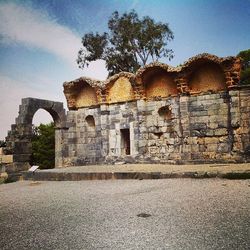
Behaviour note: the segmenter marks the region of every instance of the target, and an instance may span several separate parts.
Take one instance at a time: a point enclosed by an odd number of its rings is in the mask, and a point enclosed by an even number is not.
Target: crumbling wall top
[[[108,90],[112,84],[120,78],[124,77],[128,79],[131,83],[134,88],[135,98],[146,96],[145,93],[141,95],[141,92],[146,92],[143,89],[144,80],[144,76],[149,75],[153,72],[153,74],[157,74],[160,72],[164,72],[173,76],[176,83],[176,87],[179,93],[188,92],[189,94],[188,78],[190,74],[197,70],[201,65],[205,64],[215,64],[219,66],[225,76],[225,86],[230,87],[237,85],[239,81],[240,76],[241,62],[239,58],[231,56],[227,57],[220,57],[207,53],[203,53],[190,58],[180,66],[175,67],[159,62],[154,62],[142,67],[135,73],[125,72],[121,72],[112,76],[107,79],[103,81],[86,77],[82,77],[70,82],[65,82],[63,86],[69,109],[73,109],[77,108],[75,102],[75,100],[79,91],[84,88],[84,84],[87,84],[93,88],[96,92],[97,98],[99,102],[103,103],[107,102],[105,94]],[[137,87],[141,85],[143,87]]]

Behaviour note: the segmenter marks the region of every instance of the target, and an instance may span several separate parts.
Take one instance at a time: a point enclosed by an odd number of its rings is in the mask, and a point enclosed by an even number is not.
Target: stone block
[[[191,159],[194,160],[201,160],[202,158],[202,154],[198,152],[192,152],[191,155]]]
[[[207,144],[206,147],[207,147],[207,151],[210,152],[216,152],[218,147],[218,145],[216,144]]]
[[[196,119],[196,117],[200,117],[207,116],[208,115],[208,111],[206,109],[205,111],[201,111],[189,113],[187,115],[191,117],[195,117],[193,118]]]
[[[138,145],[139,148],[144,147],[146,147],[147,143],[148,143],[147,140],[139,140]]]
[[[205,140],[205,144],[215,144],[219,142],[219,141],[218,137],[205,137],[204,140]]]
[[[221,153],[225,153],[230,152],[230,144],[228,143],[219,143],[218,145],[217,152]]]
[[[193,144],[189,146],[191,146],[191,152],[199,152],[199,146],[201,146],[197,144]]]
[[[170,139],[166,140],[166,144],[169,145],[174,145],[175,143],[175,139],[173,138],[168,138]]]
[[[198,151],[201,152],[205,152],[207,150],[207,146],[203,144],[199,145],[198,146]]]
[[[214,134],[217,136],[221,136],[229,134],[228,133],[227,129],[225,128],[217,128],[219,129],[215,129]]]
[[[75,137],[73,138],[68,138],[68,143],[71,144],[76,144],[77,142],[77,138]]]
[[[4,164],[8,164],[13,162],[13,155],[0,155],[0,163]]]
[[[217,127],[220,128],[226,128],[226,130],[228,126],[228,122],[226,119],[222,121],[218,121]]]
[[[207,129],[207,123],[203,123],[205,122],[201,123],[194,123],[190,124],[190,130],[199,130],[197,131]]]
[[[218,126],[218,123],[212,122],[210,123],[209,121],[208,125],[208,129],[214,129],[218,128],[219,124]]]
[[[157,147],[149,147],[149,153],[152,155],[158,154],[159,152],[159,148]]]
[[[189,101],[189,97],[187,96],[180,96],[180,103],[187,103]]]
[[[32,151],[32,145],[30,141],[15,141],[14,144],[14,151],[13,149],[14,154],[30,154]]]
[[[77,136],[75,132],[68,132],[67,134],[67,138],[70,139],[76,138]]]
[[[189,111],[191,112],[195,112],[206,111],[205,107],[203,106],[205,105],[200,104],[202,105],[192,105],[189,107]]]
[[[209,110],[208,111],[208,116],[217,116],[220,112],[220,110],[218,109],[211,109]]]
[[[14,154],[13,157],[13,162],[29,162],[30,160],[31,154]]]
[[[147,128],[143,126],[144,127],[140,127],[140,133],[146,133],[147,132]]]
[[[159,153],[164,154],[166,153],[166,147],[162,146],[163,147],[160,147]]]

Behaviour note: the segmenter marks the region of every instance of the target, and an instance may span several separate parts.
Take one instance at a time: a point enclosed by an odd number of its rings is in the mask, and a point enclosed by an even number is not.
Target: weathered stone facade
[[[13,155],[14,169],[19,169],[27,168],[31,150],[30,138],[32,117],[39,108],[47,110],[52,116],[56,125],[56,167],[61,167],[91,164],[123,162],[134,163],[179,163],[240,162],[248,160],[246,152],[250,153],[250,86],[239,86],[241,64],[240,59],[235,57],[220,58],[207,54],[202,54],[192,58],[179,67],[172,67],[158,62],[150,64],[138,70],[136,74],[122,72],[109,78],[105,82],[83,77],[73,81],[64,83],[64,90],[69,110],[66,116],[62,104],[49,101],[29,98],[23,99],[18,118],[7,138],[8,148]]]
[[[245,161],[244,153],[250,144],[250,87],[239,86],[241,62],[239,58],[232,57],[220,58],[205,53],[192,58],[181,67],[173,67],[160,63],[152,63],[141,69],[135,74],[123,72],[112,77],[103,82],[83,77],[74,81],[64,83],[64,91],[67,101],[69,110],[66,125],[68,129],[63,132],[63,166],[103,163],[123,162],[170,163],[215,162],[225,162]]]

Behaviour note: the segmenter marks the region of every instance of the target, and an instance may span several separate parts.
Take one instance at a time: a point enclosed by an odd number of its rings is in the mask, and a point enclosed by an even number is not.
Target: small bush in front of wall
[[[0,140],[0,147],[6,147],[6,142],[2,140]]]
[[[55,166],[55,134],[54,123],[49,123],[51,124],[41,124],[33,129],[32,146],[32,155],[30,164],[33,165],[37,165],[42,169],[47,169],[54,168]]]

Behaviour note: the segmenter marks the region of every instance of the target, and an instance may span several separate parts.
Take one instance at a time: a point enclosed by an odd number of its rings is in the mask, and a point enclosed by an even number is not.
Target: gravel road
[[[250,180],[196,179],[165,179],[163,180],[126,180],[59,182],[34,182],[26,181],[0,185],[0,249],[118,249],[235,249],[250,249]]]

